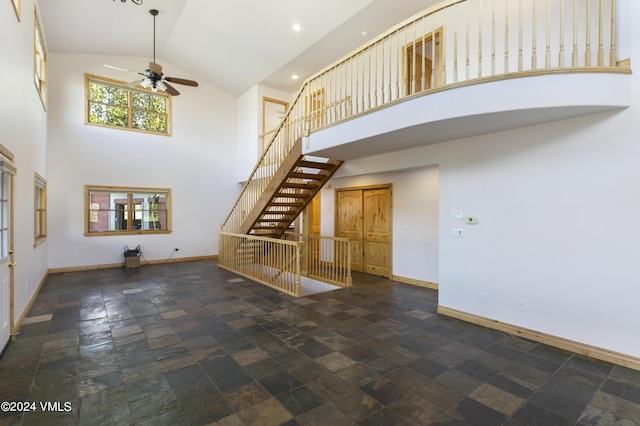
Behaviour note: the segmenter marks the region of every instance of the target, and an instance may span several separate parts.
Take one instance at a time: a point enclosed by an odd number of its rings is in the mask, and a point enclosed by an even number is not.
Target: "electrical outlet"
[[[517,306],[519,311],[526,311],[526,302],[523,300],[519,300]]]
[[[486,303],[485,304],[489,303],[489,294],[487,292],[483,292],[482,295],[482,303]]]

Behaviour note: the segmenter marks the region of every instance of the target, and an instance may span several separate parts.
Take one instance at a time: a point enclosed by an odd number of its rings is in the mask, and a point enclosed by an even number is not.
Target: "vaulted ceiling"
[[[156,20],[156,56],[160,64],[165,60],[207,82],[236,95],[240,95],[253,86],[259,84],[292,92],[296,90],[304,79],[340,58],[377,35],[414,14],[439,2],[438,0],[142,0],[142,6],[128,0],[37,0],[48,52],[58,52],[142,57],[153,59],[153,19],[149,12],[150,8],[160,10]],[[301,25],[298,33],[292,29],[293,24]],[[299,75],[299,81],[291,80],[294,74]]]

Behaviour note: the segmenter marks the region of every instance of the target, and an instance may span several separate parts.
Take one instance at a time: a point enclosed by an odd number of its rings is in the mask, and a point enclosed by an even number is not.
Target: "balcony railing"
[[[284,240],[304,243],[302,250],[302,260],[301,264],[302,270],[302,274],[307,277],[315,279],[342,287],[349,287],[352,285],[351,266],[351,241],[347,238],[322,236],[318,235],[305,235],[297,233],[285,233],[282,238]]]
[[[288,294],[299,297],[302,293],[301,286],[301,262],[302,258],[301,251],[304,243],[240,234],[221,232],[219,240],[220,251],[218,261],[218,265]]]
[[[229,215],[221,226],[222,231],[235,231],[250,212],[284,158],[298,139],[314,131],[407,99],[468,84],[539,74],[565,72],[630,72],[627,68],[617,66],[615,32],[616,0],[450,0],[430,8],[398,25],[316,74],[304,83],[243,188]]]
[[[219,244],[221,248],[218,260],[218,265],[288,294],[297,297],[305,294],[303,276],[342,287],[350,287],[352,282],[350,263],[351,246],[349,239],[317,236],[310,236],[306,238],[300,234],[287,234],[281,239],[266,238],[249,235],[221,232]]]

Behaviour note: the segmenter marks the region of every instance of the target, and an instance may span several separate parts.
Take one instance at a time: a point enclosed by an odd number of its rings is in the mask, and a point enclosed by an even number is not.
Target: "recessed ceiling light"
[[[292,29],[297,32],[301,31],[301,27],[300,25],[296,23],[297,24],[293,24]]]
[[[298,75],[295,74],[290,77],[294,80],[297,80],[299,78]]]

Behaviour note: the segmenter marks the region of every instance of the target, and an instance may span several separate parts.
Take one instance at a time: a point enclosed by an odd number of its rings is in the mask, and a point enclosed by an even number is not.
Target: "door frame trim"
[[[17,170],[14,165],[15,157],[13,153],[7,148],[0,143],[0,157],[5,157],[13,169],[9,174],[9,261],[9,329],[10,339],[14,339],[16,335],[15,318],[15,290],[14,286],[15,276],[15,266],[14,241],[15,225],[14,208],[15,177]]]

